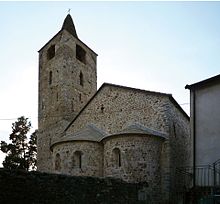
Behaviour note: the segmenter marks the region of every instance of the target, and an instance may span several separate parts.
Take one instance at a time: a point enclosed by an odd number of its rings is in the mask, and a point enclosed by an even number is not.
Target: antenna
[[[68,12],[69,15],[71,10],[71,9],[69,7]]]

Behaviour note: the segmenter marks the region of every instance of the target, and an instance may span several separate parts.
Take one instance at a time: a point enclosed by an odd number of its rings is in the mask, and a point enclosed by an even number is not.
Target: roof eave
[[[153,137],[151,136],[158,138],[167,140],[165,139],[168,139],[168,137],[166,136],[157,135],[153,134],[142,133],[138,132],[136,133],[132,133],[126,132],[128,133],[118,133],[106,136],[101,139],[100,142],[105,141],[103,140],[108,139],[112,137],[121,137],[119,136],[124,137],[128,136],[126,137],[128,137],[132,135],[139,136],[143,136],[141,137],[145,136],[148,136]]]
[[[206,79],[190,85],[187,84],[185,87],[185,89],[193,90],[207,86],[215,84],[220,83],[220,75],[216,75],[216,76]]]
[[[39,48],[41,49],[37,51],[40,52],[52,41],[52,40],[60,34],[62,30],[61,30],[51,38],[42,48]]]

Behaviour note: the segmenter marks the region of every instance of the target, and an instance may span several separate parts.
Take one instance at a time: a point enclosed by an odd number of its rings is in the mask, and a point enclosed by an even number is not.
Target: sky
[[[78,37],[98,54],[97,64],[98,88],[105,82],[147,90],[172,94],[175,99],[189,115],[189,91],[184,88],[186,84],[191,84],[216,75],[220,74],[220,2],[125,2],[77,2],[73,1],[61,2],[0,2],[0,26],[1,30],[0,47],[0,92],[1,96],[0,105],[0,140],[8,141],[12,124],[20,116],[28,117],[32,124],[31,132],[37,129],[38,105],[38,50],[45,44],[61,29],[63,21],[67,14],[69,9],[75,25]],[[0,151],[0,167],[4,157]]]

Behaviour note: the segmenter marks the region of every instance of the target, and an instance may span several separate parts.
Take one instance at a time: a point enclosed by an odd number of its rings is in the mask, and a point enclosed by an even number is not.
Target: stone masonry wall
[[[104,177],[111,177],[120,178],[128,182],[135,183],[142,182],[146,182],[148,185],[147,192],[150,203],[157,203],[164,200],[163,199],[160,195],[161,195],[161,168],[160,164],[161,156],[161,149],[164,139],[159,137],[143,135],[130,135],[114,136],[107,138],[103,141],[104,143]],[[119,167],[114,159],[114,149],[117,148],[120,150],[120,156],[121,164]]]
[[[100,177],[104,174],[102,173],[103,169],[103,165],[102,167],[103,161],[103,146],[97,142],[81,141],[73,141],[75,142],[67,143],[63,143],[55,145],[53,149],[53,169],[55,169],[54,164],[55,166],[56,155],[59,154],[61,159],[61,169],[58,171],[54,171],[57,173],[67,174],[71,175],[80,176],[93,176]],[[78,165],[76,152],[79,152],[81,155],[81,166]]]
[[[184,115],[180,113],[176,107],[171,107],[173,108],[169,108],[170,113],[170,117],[174,119],[170,120],[170,125],[171,133],[169,142],[170,146],[170,163],[173,168],[172,167],[171,176],[172,180],[171,181],[171,186],[170,192],[174,195],[179,191],[181,192],[185,187],[184,178],[185,180],[184,175],[176,177],[176,168],[184,170],[184,168],[186,168],[190,166],[192,166],[192,145],[190,135],[190,125],[189,118],[185,117]]]
[[[172,103],[171,104],[169,98],[164,105],[167,121],[168,119],[167,125],[168,123],[170,131],[170,136],[168,140],[163,144],[161,165],[162,167],[162,196],[168,200],[173,200],[169,197],[175,196],[179,190],[180,192],[184,184],[184,178],[180,177],[176,177],[176,168],[187,167],[191,165],[192,158],[191,153],[191,148],[190,129],[189,118],[184,114]],[[182,187],[176,185],[178,182],[181,183]]]
[[[91,123],[96,125],[100,129],[104,131],[108,134],[116,134],[128,126],[136,122],[141,124],[152,129],[163,132],[169,134],[169,126],[167,126],[164,111],[162,104],[167,98],[160,95],[152,94],[147,94],[146,92],[134,91],[131,89],[121,88],[115,87],[117,86],[105,85],[100,91],[74,122],[74,124],[68,129],[67,133],[73,133],[78,131],[82,128]]]
[[[128,126],[135,122],[139,123],[152,129],[163,132],[172,137],[171,141],[167,140],[162,144],[161,159],[160,163],[161,167],[161,183],[162,195],[165,200],[169,200],[170,194],[175,178],[175,170],[171,170],[181,165],[185,165],[189,163],[190,157],[189,151],[190,147],[189,138],[189,119],[175,106],[175,102],[172,102],[169,96],[164,95],[138,91],[134,91],[128,88],[123,88],[116,86],[106,84],[100,91],[75,121],[67,131],[69,133],[78,131],[86,125],[92,123],[104,131],[108,134],[116,134]]]
[[[60,33],[41,50],[39,54],[39,116],[43,117],[39,120],[39,126],[47,128],[48,124],[52,124],[61,119],[71,119],[75,116],[73,115],[78,113],[83,106],[91,97],[95,93],[97,88],[96,61],[96,56],[82,43],[64,30]],[[76,58],[76,44],[78,44],[86,50],[86,64],[83,63]],[[47,50],[53,45],[55,45],[55,56],[51,59],[47,59]],[[83,76],[83,84],[80,84],[80,72]],[[49,81],[50,72],[52,72],[51,83]],[[50,117],[44,120],[42,120],[46,117]]]
[[[39,52],[39,91],[38,112],[39,118],[38,127],[38,169],[41,171],[51,172],[52,168],[50,146],[51,140],[61,135],[64,129],[71,120],[81,109],[92,96],[96,92],[97,86],[96,59],[96,54],[91,51],[87,46],[67,32],[66,30],[61,31]],[[76,44],[82,47],[86,52],[86,62],[85,64],[76,58]],[[55,53],[54,58],[48,59],[48,50],[54,45],[55,47]],[[82,84],[80,81],[80,73],[82,76]]]
[[[65,204],[69,203],[74,204],[122,204],[139,204],[148,203],[146,199],[147,199],[144,193],[144,185],[140,185],[126,183],[120,180],[112,179],[102,179],[91,177],[75,177],[63,175],[50,174],[35,172],[11,171],[3,169],[0,169],[0,203],[8,204],[15,203],[29,204],[33,203],[38,204]]]
[[[61,136],[63,132],[64,127],[66,127],[69,122],[64,120],[61,121],[56,123],[56,124],[48,126],[48,129],[40,129],[38,132],[38,138],[37,144],[38,148],[37,159],[38,160],[37,165],[39,171],[46,172],[53,172],[54,170],[53,165],[53,161],[52,152],[50,149],[50,147],[53,141],[53,139],[55,139]]]

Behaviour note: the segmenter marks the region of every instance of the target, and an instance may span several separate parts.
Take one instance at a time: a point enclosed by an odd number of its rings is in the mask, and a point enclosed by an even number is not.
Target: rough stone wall
[[[0,169],[0,203],[8,204],[15,203],[29,204],[33,203],[48,204],[69,204],[67,203],[76,204],[113,204],[111,203],[118,204],[138,204],[148,203],[144,196],[143,191],[142,193],[143,186],[139,185],[126,183],[120,180],[112,179],[103,179],[91,177],[75,177],[63,175],[34,172],[11,171]]]
[[[147,92],[133,91],[131,89],[121,88],[109,85],[105,85],[90,103],[67,131],[69,133],[78,131],[87,124],[92,123],[109,134],[116,134],[129,125],[136,122],[152,129],[166,133],[170,136],[162,145],[161,159],[160,163],[161,167],[161,194],[167,202],[170,198],[170,193],[174,187],[175,173],[175,168],[180,166],[189,165],[190,155],[189,122],[188,118],[174,105],[169,96],[164,95],[151,94]]]
[[[95,54],[90,51],[81,42],[76,39],[65,30],[59,34],[47,45],[43,49],[39,54],[39,117],[41,118],[39,122],[39,126],[43,128],[47,126],[63,119],[71,120],[81,109],[84,105],[91,97],[95,93],[97,88],[96,63],[96,58]],[[86,57],[86,64],[83,63],[76,58],[76,44],[78,44],[84,48],[87,52]],[[53,45],[55,45],[55,55],[52,59],[48,60],[47,57],[47,50]],[[80,84],[80,73],[84,74],[83,75],[83,85]],[[49,81],[50,72],[52,72],[52,77],[51,84]]]
[[[55,170],[54,173],[59,173],[72,175],[77,176],[91,176],[102,177],[103,165],[102,167],[103,161],[103,146],[97,142],[81,141],[75,141],[75,142],[59,144],[55,145],[53,149],[53,169],[55,169],[56,156],[58,154],[60,155],[61,161],[61,169],[57,171]],[[77,152],[81,153],[81,166],[76,160],[78,159],[76,154]]]
[[[56,124],[48,126],[48,128],[46,129],[39,129],[38,133],[37,144],[37,152],[38,150],[37,157],[37,167],[39,171],[46,172],[52,172],[54,171],[53,166],[53,161],[52,152],[50,149],[50,147],[53,141],[53,139],[55,139],[61,136],[63,132],[64,127],[70,122],[63,120],[61,121],[56,123]]]
[[[128,126],[135,122],[139,123],[145,126],[155,130],[170,134],[170,119],[167,113],[167,104],[171,103],[167,96],[163,96],[146,92],[134,91],[130,89],[114,87],[116,86],[106,85],[100,90],[99,94],[95,97],[67,131],[69,133],[78,131],[82,128],[87,124],[92,123],[109,134],[116,134]],[[165,199],[169,199],[170,177],[170,166],[169,159],[170,161],[169,146],[166,141],[166,144],[163,144],[162,151],[161,161],[160,162],[162,175],[161,182],[161,189],[166,189],[166,195]],[[157,188],[154,192],[158,192]]]
[[[141,124],[152,129],[163,132],[169,134],[169,126],[165,123],[167,122],[165,117],[163,104],[166,99],[167,98],[160,95],[150,94],[145,93],[147,92],[134,91],[131,89],[114,87],[116,86],[106,85],[100,91],[96,96],[84,110],[67,131],[67,133],[73,133],[78,131],[82,128],[91,123],[95,125],[109,134],[116,134],[124,128],[136,122]]]
[[[150,203],[157,203],[163,200],[161,196],[161,170],[160,161],[162,144],[164,141],[164,139],[159,137],[142,135],[136,135],[135,134],[131,135],[115,136],[107,138],[103,141],[104,143],[104,177],[112,177],[119,178],[128,182],[135,183],[141,182],[145,182],[148,184],[148,188],[146,190]],[[120,162],[121,164],[120,167],[114,159],[114,149],[117,148],[120,150]]]
[[[181,178],[179,174],[176,178],[176,168],[184,168],[188,167],[192,165],[192,157],[191,153],[192,147],[190,135],[190,125],[189,118],[181,112],[179,110],[174,104],[167,101],[165,108],[167,117],[169,120],[170,137],[169,138],[164,145],[163,150],[163,156],[162,162],[163,162],[162,166],[163,166],[162,172],[163,182],[162,187],[163,185],[163,196],[168,198],[174,196],[175,196],[178,191],[181,191],[181,185],[184,185],[184,178]],[[175,185],[179,182],[180,186]]]
[[[38,169],[44,171],[50,171],[51,167],[51,153],[49,149],[51,139],[61,135],[61,133],[74,116],[79,112],[84,105],[96,91],[97,87],[96,58],[96,54],[92,51],[80,41],[64,30],[56,35],[39,53],[39,94],[38,109],[39,119],[38,124],[39,128],[38,139]],[[86,62],[85,64],[76,58],[76,44],[81,46],[86,52]],[[48,50],[55,44],[55,56],[48,60]],[[82,75],[82,79],[80,79],[80,75]],[[84,81],[82,84],[80,80]]]
[[[185,170],[187,167],[192,166],[192,144],[190,134],[190,122],[188,117],[188,119],[178,112],[176,108],[172,108],[171,111],[172,116],[174,119],[172,126],[173,124],[173,133],[171,139],[170,137],[171,148],[170,146],[171,151],[170,160],[171,160],[171,164],[178,168]],[[180,190],[184,188],[184,185],[193,184],[191,183],[186,184],[182,181],[186,179],[184,175],[183,175],[176,177],[176,172],[172,172],[172,179],[173,177],[172,184],[173,188],[172,191],[175,196],[177,190],[178,191],[182,191]]]
[[[171,113],[172,122],[171,126],[171,130],[173,134],[172,133],[170,138],[171,148],[171,163],[176,165],[174,166],[178,167],[191,166],[192,164],[192,157],[191,153],[192,147],[190,135],[190,128],[189,117],[188,119],[181,114],[177,109],[178,108],[174,107],[170,109]]]

